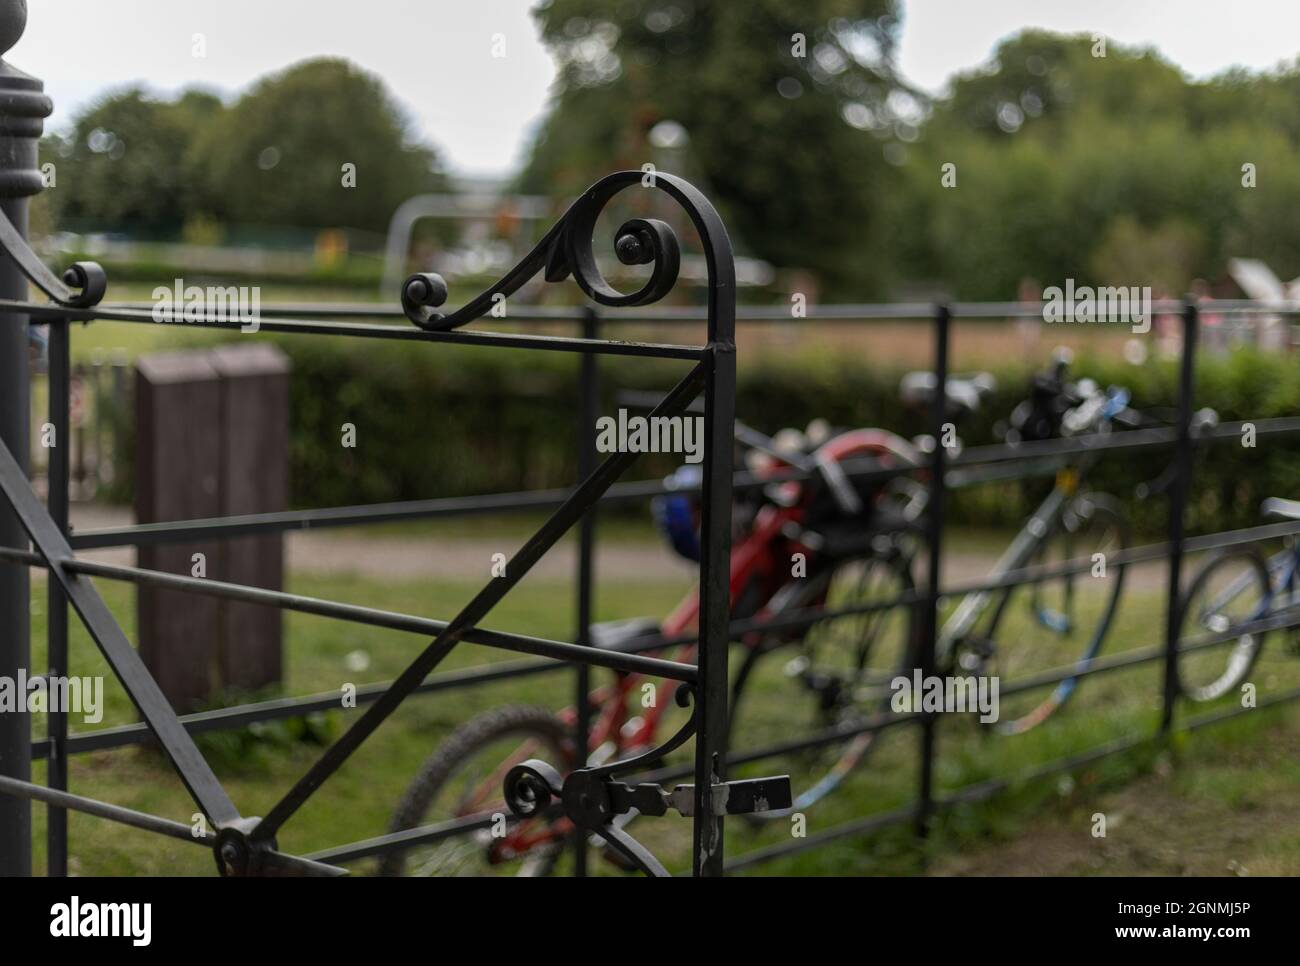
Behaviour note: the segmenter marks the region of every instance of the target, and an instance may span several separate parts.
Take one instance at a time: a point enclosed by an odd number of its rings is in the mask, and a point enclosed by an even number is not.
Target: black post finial
[[[0,58],[15,46],[25,30],[27,19],[27,0],[0,0]]]

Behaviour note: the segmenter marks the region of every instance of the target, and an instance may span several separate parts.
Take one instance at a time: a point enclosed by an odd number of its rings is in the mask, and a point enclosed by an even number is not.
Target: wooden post
[[[279,349],[265,343],[227,345],[210,351],[162,353],[144,357],[137,363],[137,464],[136,511],[139,522],[161,522],[284,510],[288,502],[288,360]],[[277,609],[142,586],[138,596],[140,645],[143,657],[176,710],[182,713],[211,705],[223,690],[256,691],[282,681],[282,613]],[[224,540],[141,547],[140,562],[143,567],[277,590],[283,589],[283,539],[279,533]]]
[[[222,398],[219,376],[207,353],[173,352],[143,356],[136,363],[136,518],[143,524],[220,516],[221,510]],[[209,706],[218,686],[221,630],[221,602],[214,598],[140,585],[137,598],[139,648],[144,661],[177,712],[185,713]],[[215,577],[220,573],[220,545],[212,541],[142,545],[138,555],[141,567],[172,573]]]
[[[288,453],[289,361],[282,351],[268,343],[245,343],[219,347],[209,356],[221,383],[222,427],[221,514],[230,515],[280,511],[288,507]],[[223,620],[219,656],[221,682],[225,688],[250,692],[282,682],[282,612],[278,608],[229,601],[223,602]],[[243,537],[223,542],[220,579],[276,590],[283,590],[284,576],[283,536],[277,533]]]

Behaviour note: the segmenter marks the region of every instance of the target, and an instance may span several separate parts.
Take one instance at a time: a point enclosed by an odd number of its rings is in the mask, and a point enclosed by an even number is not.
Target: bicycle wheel
[[[1197,574],[1184,598],[1180,620],[1180,648],[1202,644],[1207,646],[1179,654],[1176,665],[1179,687],[1182,694],[1194,702],[1212,701],[1234,690],[1248,674],[1262,648],[1266,634],[1259,632],[1231,636],[1233,629],[1266,616],[1270,609],[1270,584],[1267,564],[1258,552],[1252,549],[1237,549],[1212,558]],[[1207,642],[1217,638],[1226,639],[1222,645],[1211,645]]]
[[[1129,525],[1114,499],[1101,494],[1082,494],[1067,506],[1057,527],[1042,542],[1029,563],[1031,568],[1050,568],[1073,562],[1089,564],[1084,572],[1064,574],[1011,590],[998,610],[990,639],[994,642],[992,663],[1003,687],[1031,675],[1095,658],[1113,621],[1121,593],[1126,567],[1112,558],[1129,545]],[[1072,676],[1059,682],[1044,698],[1040,689],[1000,699],[999,719],[992,727],[1001,734],[1021,734],[1037,726],[1062,707],[1075,691],[1081,679]],[[1007,606],[1015,600],[1023,600],[1027,607]]]
[[[568,728],[551,712],[538,708],[520,706],[503,708],[480,714],[452,734],[426,761],[401,800],[388,828],[391,833],[475,815],[498,816],[486,827],[383,856],[378,869],[382,875],[457,876],[496,874],[539,876],[551,873],[565,845],[568,822],[564,819],[532,819],[510,826],[499,816],[512,816],[503,798],[503,780],[508,769],[529,758],[544,759],[564,775],[571,769],[573,748]]]
[[[912,606],[897,606],[818,621],[801,630],[771,632],[749,649],[738,670],[733,686],[728,748],[733,761],[740,758],[740,770],[768,773],[790,772],[796,791],[793,811],[805,809],[832,791],[878,742],[878,732],[867,732],[845,741],[798,749],[745,764],[744,757],[758,749],[795,742],[825,728],[850,728],[889,708],[890,682],[912,668]],[[774,597],[769,610],[775,617],[806,609],[834,610],[892,600],[914,588],[909,565],[902,556],[842,560],[818,575],[795,580]],[[789,812],[771,812],[759,818],[774,818]]]

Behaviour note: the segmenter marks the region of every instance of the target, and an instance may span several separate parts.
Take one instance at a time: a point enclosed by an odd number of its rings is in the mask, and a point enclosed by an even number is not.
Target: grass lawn
[[[1229,872],[1229,862],[1261,871],[1300,873],[1300,814],[1290,805],[1300,771],[1295,754],[1300,709],[1251,713],[1230,724],[1176,738],[1171,747],[1117,756],[1068,775],[1021,785],[991,802],[946,813],[922,848],[905,828],[835,841],[825,847],[761,867],[768,872],[819,874],[1028,871],[1045,855],[1056,855],[1054,870],[1075,873],[1155,871]],[[410,699],[281,831],[281,848],[299,854],[381,834],[402,791],[423,760],[451,730],[479,711],[513,702],[558,709],[571,703],[572,675],[562,672]],[[942,792],[997,776],[1011,776],[1044,761],[1124,736],[1151,733],[1158,716],[1159,669],[1146,666],[1090,679],[1059,715],[1024,736],[990,737],[966,717],[941,722],[936,782]],[[243,814],[262,815],[357,714],[340,710],[310,720],[200,736],[200,745]],[[307,694],[393,678],[424,644],[424,638],[296,614],[287,614],[287,694]],[[208,874],[214,870],[208,850],[72,813],[70,817],[70,870],[83,875]],[[188,823],[195,810],[172,771],[156,750],[136,747],[77,756],[71,761],[71,790]],[[807,835],[855,817],[907,804],[915,790],[917,731],[893,728],[841,788],[807,811]],[[293,592],[436,617],[448,617],[479,588],[470,581],[385,583],[356,578],[294,577]],[[488,623],[492,627],[558,639],[570,638],[574,618],[570,585],[529,579],[505,599]],[[600,583],[598,619],[665,613],[686,589],[682,579]],[[1159,641],[1163,621],[1163,595],[1141,587],[1126,594],[1105,651],[1111,653]],[[72,673],[105,675],[106,714],[98,726],[73,721],[73,730],[132,722],[135,714],[86,635],[74,621]],[[755,680],[756,707],[767,712],[773,733],[792,738],[793,698],[778,660],[768,660]],[[631,829],[677,872],[689,863],[689,822],[670,817],[639,820]],[[1300,663],[1272,638],[1252,676],[1262,698],[1300,683]],[[728,855],[790,841],[791,822],[776,820],[757,827],[737,819],[728,823]],[[98,585],[130,636],[134,623],[133,590],[101,580]],[[448,660],[445,669],[518,658],[466,644]],[[787,768],[801,791],[818,761],[794,757],[753,769],[766,774]],[[1011,610],[1004,640],[1023,646],[1031,625]],[[1088,830],[1097,811],[1116,815],[1107,839],[1093,840]],[[35,814],[35,868],[44,865],[44,807]],[[35,667],[43,662],[44,613],[33,613]],[[1207,843],[1196,829],[1219,829]],[[1063,654],[1029,670],[1062,663]],[[1023,854],[1020,866],[999,858]],[[1038,851],[1020,843],[1052,843]]]

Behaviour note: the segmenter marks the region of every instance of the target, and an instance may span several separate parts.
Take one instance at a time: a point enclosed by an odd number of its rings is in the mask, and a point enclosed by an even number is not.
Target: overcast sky
[[[516,166],[545,105],[554,68],[538,38],[525,0],[31,0],[27,33],[8,59],[43,80],[56,105],[55,126],[107,89],[143,81],[161,93],[200,83],[229,96],[237,93],[258,76],[303,58],[328,54],[347,57],[383,78],[426,138],[436,145],[454,171],[502,175]],[[905,3],[900,63],[905,75],[924,88],[938,92],[952,73],[984,62],[1000,39],[1029,25],[1063,31],[1098,31],[1127,44],[1151,44],[1196,78],[1236,65],[1267,69],[1300,53],[1300,4],[1263,0],[1002,0],[911,0]],[[193,56],[194,34],[204,34],[206,57]],[[505,57],[493,57],[494,35],[503,36]]]

